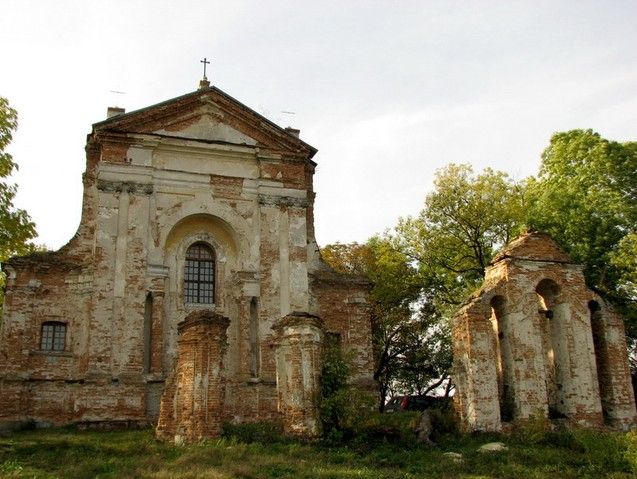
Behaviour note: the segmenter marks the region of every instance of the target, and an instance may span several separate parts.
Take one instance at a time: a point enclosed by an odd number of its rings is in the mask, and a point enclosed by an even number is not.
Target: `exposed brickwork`
[[[211,311],[204,310],[192,312],[179,326],[178,357],[173,372],[169,375],[162,397],[158,425],[156,431],[158,437],[177,442],[192,442],[208,437],[218,436],[221,430],[225,381],[224,376],[223,358],[227,345],[226,330],[229,324],[229,320]]]
[[[466,428],[476,430],[501,430],[504,423],[523,421],[537,415],[581,426],[607,426],[621,430],[634,426],[636,419],[635,403],[630,378],[623,321],[603,300],[586,287],[581,266],[572,263],[569,258],[548,235],[530,231],[515,240],[498,254],[487,270],[483,287],[455,315],[453,327],[454,369],[457,392],[455,398],[456,408]]]
[[[323,320],[325,333],[330,334],[336,334],[339,341],[344,350],[353,351],[352,357],[353,363],[352,380],[359,384],[365,390],[375,390],[376,385],[372,376],[374,361],[371,340],[371,331],[369,293],[371,286],[369,282],[363,279],[339,274],[325,268],[312,274],[312,290],[316,304],[316,314]]]
[[[43,424],[91,423],[125,424],[157,421],[167,376],[193,358],[178,325],[202,308],[229,319],[225,330],[227,346],[221,354],[223,393],[213,424],[183,410],[169,425],[164,421],[163,438],[181,435],[187,440],[217,434],[219,421],[242,422],[280,418],[276,348],[280,337],[272,327],[293,310],[324,317],[329,331],[341,334],[344,346],[356,351],[359,378],[372,378],[371,345],[366,285],[341,277],[336,281],[319,257],[313,229],[313,179],[315,149],[215,88],[206,88],[139,111],[119,115],[94,125],[86,147],[82,219],[76,235],[60,251],[8,260],[3,267],[8,276],[3,325],[0,331],[0,426],[30,419]],[[189,304],[184,300],[185,252],[193,243],[205,243],[215,252],[214,304]],[[42,350],[42,323],[51,321],[67,326],[63,351]],[[165,403],[175,394],[165,393]]]
[[[284,432],[292,435],[315,436],[319,433],[319,425],[316,398],[320,388],[320,376],[322,360],[323,340],[322,322],[318,317],[307,314],[294,312],[281,319],[274,328],[278,335],[276,349],[278,401],[279,407],[283,420]]]
[[[261,173],[264,178],[270,178],[278,180],[285,179],[284,186],[291,188],[301,188],[305,189],[307,186],[306,180],[308,179],[306,173],[308,166],[302,163],[292,163],[286,164],[278,163],[274,164],[270,163],[263,163],[261,167]]]
[[[212,192],[213,196],[227,198],[240,198],[243,188],[243,178],[231,178],[218,175],[211,175],[210,181],[212,188]]]

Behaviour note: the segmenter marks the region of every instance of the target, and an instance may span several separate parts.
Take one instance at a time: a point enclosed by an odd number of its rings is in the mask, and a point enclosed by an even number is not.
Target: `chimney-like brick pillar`
[[[601,315],[592,319],[592,327],[597,333],[599,349],[596,353],[601,400],[608,424],[612,427],[619,430],[627,430],[635,427],[637,423],[634,392],[632,387],[629,362],[627,354],[628,350],[623,320],[619,315],[607,307]]]
[[[320,375],[322,364],[322,354],[323,338],[322,321],[317,317],[304,312],[293,312],[282,318],[274,327],[278,335],[276,357],[278,407],[283,419],[284,432],[291,435],[306,436],[316,436],[319,432],[319,422],[317,406],[317,399],[320,389]]]
[[[189,314],[185,320],[178,325],[179,336],[178,345],[178,355],[174,370],[167,380],[165,389],[161,399],[160,412],[156,433],[157,437],[176,443],[193,442],[206,438],[218,437],[221,431],[221,417],[224,390],[223,357],[227,344],[226,330],[229,324],[229,319],[208,310],[201,310]]]

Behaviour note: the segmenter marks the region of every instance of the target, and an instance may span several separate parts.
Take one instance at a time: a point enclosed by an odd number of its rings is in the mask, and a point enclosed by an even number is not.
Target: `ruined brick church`
[[[197,91],[137,111],[109,108],[107,120],[94,124],[87,142],[81,224],[73,239],[58,251],[13,258],[2,265],[7,281],[0,340],[0,430],[31,421],[39,425],[87,424],[108,426],[155,423],[158,437],[177,442],[217,436],[224,422],[280,420],[288,434],[315,435],[318,431],[316,398],[324,348],[329,343],[350,352],[354,359],[352,380],[363,389],[373,388],[369,284],[360,278],[337,274],[322,262],[313,232],[315,149],[300,139],[298,130],[279,127],[204,80]],[[529,231],[501,250],[487,270],[484,285],[459,310],[453,321],[455,407],[465,429],[500,431],[517,422],[537,418],[586,426],[634,427],[637,422],[622,319],[585,285],[582,271],[547,235]]]
[[[61,250],[13,258],[3,264],[7,285],[0,341],[0,426],[28,421],[54,425],[74,423],[123,424],[156,422],[160,437],[191,440],[217,435],[222,423],[280,419],[289,433],[316,434],[314,403],[323,343],[328,340],[351,352],[355,360],[354,380],[369,387],[373,368],[367,282],[334,273],[321,261],[313,230],[315,149],[300,139],[298,130],[279,127],[204,80],[197,91],[130,113],[111,107],[107,120],[94,124],[87,141],[81,223],[75,236]]]

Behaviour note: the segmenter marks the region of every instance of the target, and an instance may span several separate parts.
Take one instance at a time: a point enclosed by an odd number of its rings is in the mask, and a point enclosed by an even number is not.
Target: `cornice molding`
[[[101,179],[97,179],[97,189],[101,191],[109,193],[122,192],[126,192],[134,194],[148,195],[152,194],[154,189],[152,183],[140,183],[124,181],[114,181]]]

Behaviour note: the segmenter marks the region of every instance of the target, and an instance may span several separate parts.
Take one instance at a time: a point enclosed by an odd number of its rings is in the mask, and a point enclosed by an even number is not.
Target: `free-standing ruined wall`
[[[625,429],[635,425],[636,415],[634,397],[631,384],[623,322],[602,299],[586,287],[581,266],[574,264],[547,234],[528,232],[515,240],[496,256],[486,272],[484,284],[457,313],[453,322],[454,369],[457,388],[456,408],[466,429],[499,431],[507,423],[524,421],[537,416],[581,426],[606,426],[618,429]]]

